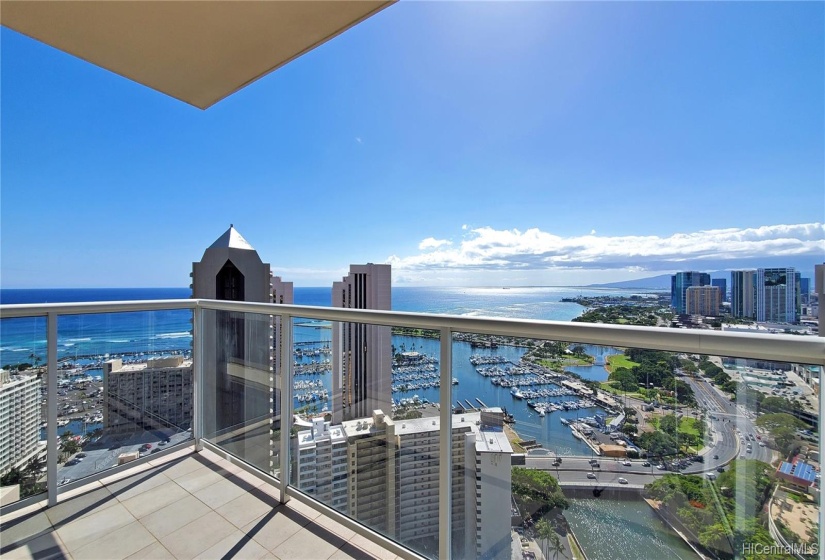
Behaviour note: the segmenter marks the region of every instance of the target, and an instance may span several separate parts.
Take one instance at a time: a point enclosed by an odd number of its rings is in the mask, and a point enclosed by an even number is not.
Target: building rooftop
[[[494,431],[486,429],[482,429],[478,435],[476,443],[476,452],[499,453],[512,453],[513,451],[506,434],[502,431]]]
[[[414,419],[402,420],[395,421],[396,426],[395,435],[406,435],[426,432],[437,431],[440,429],[440,418],[431,416]],[[466,412],[461,414],[456,414],[452,416],[452,429],[467,427],[474,427],[480,420],[480,412]]]
[[[33,558],[103,558],[110,560],[146,558],[151,560],[204,558],[319,559],[396,559],[394,554],[295,500],[281,505],[277,489],[209,451],[194,453],[190,447],[109,478],[67,492],[55,507],[46,509],[42,503],[0,517],[0,554],[4,559]]]
[[[813,466],[803,461],[798,461],[794,463],[782,462],[778,470],[780,473],[798,478],[807,482],[810,484],[815,481],[816,471]]]
[[[208,249],[227,248],[250,250],[255,250],[231,224],[229,229],[214,242]]]

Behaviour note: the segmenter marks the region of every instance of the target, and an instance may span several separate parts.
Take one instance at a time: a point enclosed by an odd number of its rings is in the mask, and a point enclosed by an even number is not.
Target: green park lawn
[[[643,400],[645,398],[643,394],[635,392],[625,392],[613,386],[613,382],[606,381],[608,382],[601,382],[600,385],[601,389],[618,397],[622,397],[625,396]]]
[[[618,354],[614,355],[608,356],[606,369],[611,372],[616,368],[623,367],[629,369],[639,365],[638,363],[631,360],[624,354]]]

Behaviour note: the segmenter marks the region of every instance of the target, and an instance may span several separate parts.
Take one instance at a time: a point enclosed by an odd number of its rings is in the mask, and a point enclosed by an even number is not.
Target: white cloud
[[[596,231],[597,230],[593,229],[590,231],[590,235],[596,235]]]
[[[463,224],[461,227],[462,230],[466,230],[468,229],[468,225],[467,224]]]
[[[471,228],[458,246],[453,247],[451,242],[430,237],[418,244],[421,253],[402,257],[394,255],[387,260],[398,270],[433,272],[437,269],[466,270],[499,270],[516,271],[589,269],[593,270],[656,271],[680,269],[688,262],[703,264],[726,262],[736,266],[736,262],[751,259],[782,257],[809,257],[819,260],[825,253],[825,225],[818,223],[762,226],[751,228],[731,228],[672,234],[666,237],[654,236],[631,236],[599,237],[592,231],[590,235],[566,237],[532,228],[522,231],[515,229],[498,230],[490,227]]]
[[[355,141],[360,144],[362,144],[362,139],[359,137],[355,137]]]
[[[440,240],[430,237],[421,241],[418,246],[419,250],[423,251],[431,249],[435,249],[452,245],[452,242],[448,240]]]

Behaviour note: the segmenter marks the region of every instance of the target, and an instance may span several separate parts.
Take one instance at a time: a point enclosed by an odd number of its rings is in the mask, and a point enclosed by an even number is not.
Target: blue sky
[[[809,270],[825,259],[825,3],[720,3],[400,2],[204,112],[3,28],[1,32],[0,286],[9,287],[188,286],[192,262],[232,223],[277,273],[301,286],[324,286],[343,275],[349,263],[392,262],[396,284],[447,285],[568,285],[615,281],[689,269],[712,270],[786,264]]]

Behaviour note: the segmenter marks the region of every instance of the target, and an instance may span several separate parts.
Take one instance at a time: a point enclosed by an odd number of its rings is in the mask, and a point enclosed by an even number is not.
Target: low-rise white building
[[[12,375],[6,370],[0,370],[0,473],[4,473],[13,467],[22,465],[39,451],[41,412],[40,379],[33,375]]]

